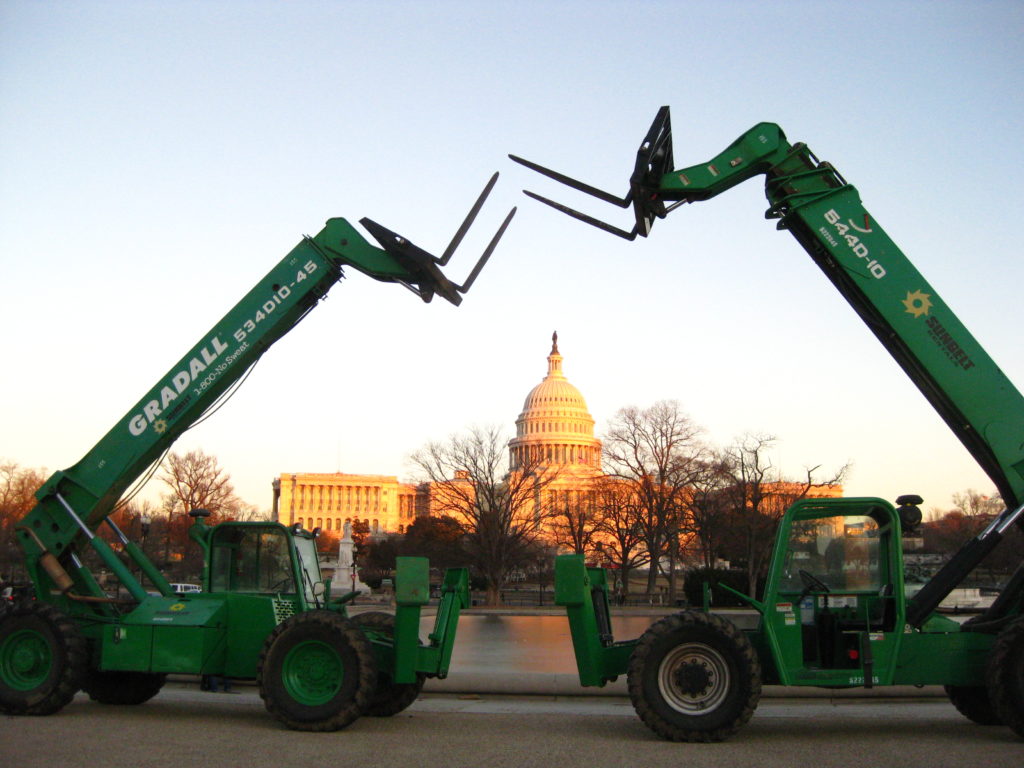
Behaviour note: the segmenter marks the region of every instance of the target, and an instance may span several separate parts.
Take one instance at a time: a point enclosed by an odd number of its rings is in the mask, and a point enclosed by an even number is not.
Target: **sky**
[[[493,171],[502,177],[447,273],[460,283],[511,206],[519,212],[490,262],[459,308],[351,273],[301,325],[268,352],[228,406],[174,446],[215,454],[246,502],[269,509],[272,479],[284,472],[352,472],[412,477],[411,452],[474,425],[502,425],[511,437],[525,396],[544,376],[552,331],[557,330],[566,375],[584,394],[600,435],[618,408],[675,399],[718,446],[753,432],[777,437],[776,465],[788,476],[850,464],[847,495],[922,494],[926,508],[949,508],[954,492],[995,487],[790,235],[765,220],[762,183],[755,180],[657,222],[650,238],[627,243],[524,198],[527,187],[628,227],[632,214],[582,197],[507,160],[510,151],[624,195],[638,143],[661,105],[671,106],[676,165],[682,167],[710,158],[758,121],[775,121],[858,188],[865,205],[1019,388],[1024,381],[1019,293],[1024,274],[1015,222],[1023,209],[1021,126],[1024,122],[1024,2],[487,2],[146,2],[0,2],[0,260],[5,278],[0,313],[6,352],[0,382],[0,457],[53,471],[74,464],[296,243],[331,217],[370,217],[439,255]]]

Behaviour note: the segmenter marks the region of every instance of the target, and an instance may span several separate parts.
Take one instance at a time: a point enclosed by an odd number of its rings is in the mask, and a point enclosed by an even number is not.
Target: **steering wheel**
[[[798,574],[805,585],[805,588],[799,597],[798,602],[812,592],[830,593],[830,587],[818,577],[803,569],[799,569]]]
[[[269,592],[276,593],[281,592],[292,591],[291,588],[293,581],[290,575],[273,584],[269,589]]]

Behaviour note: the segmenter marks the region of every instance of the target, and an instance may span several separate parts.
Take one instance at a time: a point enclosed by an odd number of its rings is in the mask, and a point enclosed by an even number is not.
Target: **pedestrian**
[[[231,685],[229,680],[225,676],[214,674],[203,674],[200,686],[202,691],[217,692],[222,691],[226,693],[231,693]]]

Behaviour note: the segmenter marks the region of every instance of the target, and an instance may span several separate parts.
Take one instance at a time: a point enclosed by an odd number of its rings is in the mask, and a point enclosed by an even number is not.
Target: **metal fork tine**
[[[461,242],[480,210],[494,186],[499,176],[499,172],[495,172],[458,230],[447,248],[437,262],[441,266],[445,266],[448,262]]]
[[[464,283],[456,289],[461,293],[466,293],[469,289],[485,265],[504,233],[516,212],[517,208],[513,207],[508,214],[478,261]]]
[[[515,155],[509,154],[510,159],[528,168],[573,188],[623,208],[629,207],[632,201],[631,193],[622,198],[616,196],[592,186],[579,181],[560,173],[544,167]]]
[[[635,240],[637,233],[636,227],[631,231],[627,231],[571,208],[524,189],[526,195],[572,217],[596,227],[604,231],[631,241]]]

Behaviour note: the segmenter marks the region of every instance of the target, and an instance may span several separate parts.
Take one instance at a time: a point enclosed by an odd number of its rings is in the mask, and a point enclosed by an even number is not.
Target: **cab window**
[[[211,552],[211,590],[259,593],[292,593],[296,592],[287,535],[280,528],[233,528],[220,528],[215,532]]]
[[[807,584],[799,575],[800,570],[807,572],[828,586],[831,592],[878,591],[882,582],[880,567],[880,530],[877,520],[868,516],[833,516],[795,522],[791,528],[787,551],[787,564],[781,586],[783,592],[802,592]]]

